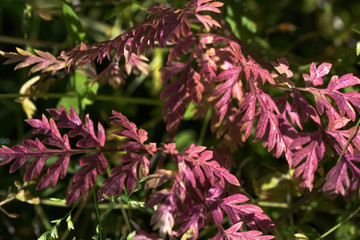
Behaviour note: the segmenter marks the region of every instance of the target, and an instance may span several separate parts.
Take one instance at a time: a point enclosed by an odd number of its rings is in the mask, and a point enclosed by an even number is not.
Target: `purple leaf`
[[[323,80],[322,77],[328,74],[330,71],[332,65],[329,63],[323,63],[318,67],[316,67],[316,65],[313,61],[310,67],[310,75],[306,74],[303,74],[303,77],[308,87],[309,86],[314,86],[321,85],[323,84]]]
[[[329,172],[326,177],[326,182],[323,187],[323,190],[333,198],[335,198],[339,193],[347,198],[351,197],[354,193],[358,191],[358,185],[360,181],[360,169],[352,161],[359,162],[360,152],[356,151],[352,157],[350,154],[345,154],[341,159]],[[350,170],[352,176],[352,180],[349,177],[348,171]]]
[[[245,57],[240,58],[244,73],[246,78],[248,82],[253,82],[254,84],[257,80],[261,80],[262,85],[263,83],[264,85],[267,80],[270,84],[275,84],[275,83],[272,77],[267,70],[264,69],[249,56],[247,61]]]
[[[214,109],[219,111],[218,112],[219,116],[220,114],[219,121],[222,121],[224,117],[227,110],[233,88],[237,82],[240,74],[242,70],[242,66],[238,66],[231,69],[221,72],[218,76],[217,81],[221,82],[225,80],[225,82],[220,85],[213,93],[213,96],[218,96],[222,94],[224,94],[223,95],[218,102],[214,105]]]
[[[100,200],[104,199],[104,195],[108,196],[121,195],[122,191],[125,186],[131,193],[133,190],[136,182],[138,178],[137,173],[138,171],[141,178],[147,176],[149,172],[150,161],[148,159],[145,155],[129,152],[120,157],[120,161],[124,164],[113,168],[110,172],[110,177],[105,180],[99,191],[98,195]]]
[[[48,52],[44,52],[39,50],[34,50],[35,54],[19,48],[16,48],[18,53],[12,52],[4,52],[0,51],[0,54],[8,59],[3,64],[9,64],[19,62],[21,62],[16,65],[15,70],[29,66],[34,65],[29,71],[29,75],[38,71],[46,72],[50,72],[54,74],[58,71],[66,67],[66,57],[64,57],[62,52],[59,58],[54,57],[53,55]]]
[[[159,229],[159,233],[162,238],[164,239],[167,235],[171,236],[172,234],[172,229],[174,225],[174,212],[176,212],[177,208],[175,202],[174,196],[170,193],[165,199],[165,200],[157,209],[153,214],[151,218],[150,224],[153,225],[153,229]]]
[[[293,180],[301,176],[301,181],[300,186],[303,188],[307,188],[311,191],[313,184],[314,175],[318,165],[318,162],[322,160],[325,152],[325,145],[323,141],[322,136],[319,132],[315,132],[311,133],[304,133],[303,136],[294,140],[291,145],[291,149],[308,143],[308,145],[297,151],[293,153],[293,165],[289,167],[295,168],[293,176]]]
[[[212,240],[221,240],[225,239],[240,240],[267,240],[275,238],[273,237],[275,236],[267,235],[262,235],[263,233],[259,231],[254,230],[239,232],[240,229],[241,231],[243,227],[243,223],[244,222],[240,221],[239,222],[233,225],[229,228],[226,230],[222,230],[218,232],[218,234],[213,237]]]
[[[348,177],[346,161],[343,157],[328,173],[326,179],[326,181],[323,187],[324,192],[328,194],[333,197],[337,196],[339,193],[344,196],[346,191],[347,190],[350,184],[349,175]]]
[[[209,32],[211,28],[217,29],[215,28],[217,27],[221,28],[221,25],[215,20],[210,16],[209,15],[205,15],[195,14],[196,18],[202,23],[208,32]]]
[[[182,222],[183,222],[180,227],[176,232],[177,237],[182,235],[189,230],[191,230],[192,234],[192,238],[193,240],[197,239],[199,230],[203,228],[205,220],[203,209],[204,205],[202,204],[196,204],[182,212],[178,220]]]
[[[91,155],[80,158],[80,165],[84,168],[75,174],[73,178],[74,185],[70,188],[66,201],[67,205],[69,205],[76,202],[82,194],[84,199],[88,198],[87,197],[89,187],[95,185],[97,181],[97,171],[101,174],[105,173],[108,165],[106,159],[102,153],[96,153]]]
[[[67,172],[67,168],[70,160],[70,154],[64,154],[66,155],[61,155],[58,160],[49,167],[46,174],[42,177],[36,188],[38,190],[43,189],[49,186],[50,185],[51,189],[55,187],[59,178],[59,176],[62,180],[65,176]]]
[[[188,78],[192,78],[195,74],[187,74],[192,71],[190,70],[189,66],[183,67],[183,71],[176,81],[169,84],[165,86],[162,90],[160,94],[160,100],[165,102],[162,108],[162,112],[164,115],[164,121],[166,124],[166,129],[169,135],[169,139],[172,139],[175,135],[178,128],[185,113],[185,111],[189,104],[190,104],[191,96],[189,92],[186,88],[185,82],[190,81],[189,83],[194,80],[188,80]],[[200,93],[198,90],[195,94],[196,102],[200,97]],[[166,71],[166,69],[163,70]]]
[[[281,78],[282,80],[290,78],[293,76],[293,72],[289,69],[289,64],[286,58],[280,58],[276,60],[279,62],[271,62],[271,63],[274,67],[279,73],[282,78]]]
[[[209,180],[210,184],[214,184],[216,182],[222,186],[225,184],[225,180],[234,185],[240,186],[240,184],[236,177],[230,173],[227,169],[221,167],[219,163],[213,159],[213,155],[212,151],[203,151],[203,147],[200,148],[202,152],[200,154],[196,147],[192,144],[189,149],[184,149],[185,161],[192,164],[190,168],[195,172],[195,177],[199,179],[200,183],[204,185],[205,181],[202,171],[204,172],[207,179]]]

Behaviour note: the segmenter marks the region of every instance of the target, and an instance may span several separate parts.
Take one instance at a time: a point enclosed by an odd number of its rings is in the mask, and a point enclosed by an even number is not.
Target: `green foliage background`
[[[287,57],[292,70],[297,73],[293,78],[300,81],[301,75],[309,66],[312,61],[319,63],[326,61],[333,64],[332,71],[339,75],[351,72],[359,76],[359,58],[355,55],[356,44],[360,37],[353,29],[360,21],[360,2],[356,0],[304,0],[300,1],[282,0],[277,1],[253,0],[226,0],[223,9],[223,16],[235,35],[268,63],[280,57]],[[116,1],[84,0],[80,1],[40,0],[1,0],[0,5],[0,51],[15,51],[15,46],[30,50],[34,48],[57,54],[62,50],[74,47],[81,42],[90,43],[111,39],[145,19],[147,7],[158,4],[173,4],[177,7],[183,7],[185,0],[122,0]],[[239,165],[235,176],[240,176],[243,181],[242,191],[262,207],[273,220],[278,220],[275,235],[280,239],[316,239],[340,222],[340,227],[329,235],[326,239],[360,239],[359,216],[355,215],[349,221],[343,222],[360,204],[356,199],[346,202],[340,197],[334,200],[321,193],[311,194],[299,190],[297,184],[291,181],[288,167],[284,159],[275,159],[258,143],[248,142],[235,153],[235,162]],[[80,113],[89,113],[94,121],[102,121],[106,126],[112,109],[122,112],[140,127],[148,130],[151,141],[160,142],[166,138],[158,95],[161,87],[159,70],[166,58],[166,50],[157,50],[148,54],[151,71],[148,77],[143,74],[128,76],[126,84],[115,89],[106,84],[82,87],[89,80],[80,72],[55,78],[47,76],[37,83],[37,93],[44,93],[33,100],[37,108],[33,118],[39,118],[45,109],[62,105],[75,107]],[[35,239],[51,227],[51,220],[62,218],[70,210],[60,201],[52,201],[50,197],[62,199],[66,196],[66,189],[72,178],[68,177],[53,189],[34,191],[35,185],[30,183],[22,187],[28,195],[0,206],[9,213],[19,214],[18,218],[12,218],[0,211],[0,240],[11,239]],[[29,79],[28,69],[13,71],[14,65],[0,65],[0,143],[11,146],[32,136],[31,129],[23,121],[26,117],[21,105],[14,101],[21,86]],[[134,207],[131,212],[127,204],[120,205],[129,200],[119,199],[116,208],[108,213],[103,223],[105,236],[115,239],[124,239],[133,229],[131,221],[151,229],[149,225],[150,213]],[[209,146],[215,145],[216,139],[207,128],[208,121],[206,117],[197,121],[191,121],[191,111],[188,111],[176,138],[178,147],[188,147],[192,142]],[[59,239],[71,239],[74,235],[79,239],[89,239],[95,234],[96,222],[93,201],[80,202],[73,216],[75,230],[68,235],[65,225],[60,227]],[[0,202],[20,192],[13,183],[17,180],[22,184],[23,170],[9,175],[9,166],[0,166]],[[75,171],[78,166],[73,163],[68,172]],[[318,179],[318,186],[325,179],[324,175]],[[102,205],[102,212],[111,205]],[[323,165],[324,173],[328,170],[324,161]],[[96,69],[101,70],[104,66],[98,65]],[[141,199],[141,192],[134,199]],[[40,205],[35,203],[37,199],[41,199]],[[114,156],[112,161],[115,165],[117,160]]]

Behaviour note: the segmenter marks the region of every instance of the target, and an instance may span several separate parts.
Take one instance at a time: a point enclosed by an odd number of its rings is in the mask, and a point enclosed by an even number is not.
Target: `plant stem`
[[[204,145],[203,144],[205,137],[209,122],[211,115],[211,111],[210,108],[207,112],[202,125],[200,133],[198,143],[196,144],[200,145]]]
[[[129,221],[128,216],[124,208],[120,208],[121,210],[121,212],[123,216],[123,218],[125,222],[126,226],[128,230],[128,233],[132,232],[131,231],[131,227]]]
[[[39,204],[40,205],[35,205],[37,213],[38,214],[41,221],[43,225],[47,231],[50,230],[50,229],[52,226],[49,220],[44,211],[42,206]]]
[[[318,238],[318,239],[322,239],[324,238],[340,227],[340,226],[352,218],[359,213],[360,210],[360,206],[346,218],[336,225],[329,230]]]
[[[287,216],[293,212],[303,204],[307,201],[314,197],[318,194],[319,190],[320,189],[312,189],[314,190],[299,200],[294,204],[290,206],[290,208],[278,217],[274,222],[276,224],[280,223],[280,222],[286,218],[287,218]]]
[[[158,106],[163,104],[159,101],[154,99],[146,98],[121,97],[117,96],[97,95],[98,96],[94,96],[94,99],[99,101],[103,101],[128,103],[145,105],[149,105]],[[66,93],[68,94],[60,93],[42,93],[24,94],[14,93],[11,93],[7,94],[0,94],[0,99],[3,98],[19,98],[23,97],[38,98],[56,98],[54,99],[66,97],[71,98],[71,97],[76,98],[77,98],[77,94]]]
[[[21,38],[6,36],[0,35],[0,42],[17,45],[27,45],[39,47],[60,48],[59,49],[65,48],[63,43],[53,42],[44,41],[38,40],[30,40]]]
[[[337,158],[337,163],[339,162],[345,153],[345,152],[347,149],[353,137],[357,131],[360,123],[360,119],[359,119],[354,128],[346,143],[346,144],[342,150],[341,155],[340,153],[338,160]]]
[[[73,224],[75,225],[77,221],[82,213],[87,203],[88,199],[88,197],[86,200],[82,201],[82,202],[78,209],[77,210],[75,215],[72,219]],[[68,227],[62,236],[61,239],[62,240],[66,240],[68,236],[70,233],[70,231]]]
[[[102,230],[101,217],[99,213],[99,211],[97,199],[96,194],[94,188],[92,188],[92,190],[94,198],[94,202],[95,206],[96,214],[98,224],[97,231],[98,229],[99,239],[102,240]]]

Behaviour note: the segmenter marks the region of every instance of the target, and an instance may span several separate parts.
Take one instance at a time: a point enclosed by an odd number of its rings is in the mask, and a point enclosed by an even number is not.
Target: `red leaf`
[[[301,176],[301,182],[300,186],[303,188],[307,188],[311,191],[313,184],[314,175],[318,165],[318,162],[322,160],[325,152],[325,145],[322,138],[321,134],[317,132],[304,134],[303,133],[304,137],[298,138],[293,141],[291,145],[292,148],[303,145],[309,143],[308,145],[297,151],[293,155],[293,165],[289,167],[292,167],[296,169],[293,175],[293,180]]]
[[[310,75],[306,74],[303,74],[303,77],[308,87],[309,86],[314,86],[321,85],[323,84],[323,80],[322,77],[328,74],[330,71],[332,65],[329,63],[322,63],[317,69],[314,62],[313,61],[310,67]]]
[[[212,240],[221,240],[225,239],[240,240],[267,240],[275,238],[273,237],[275,236],[267,235],[262,235],[263,233],[259,231],[254,230],[238,232],[243,229],[243,223],[244,222],[240,221],[239,222],[235,224],[226,230],[222,232],[220,230],[217,235],[212,238]]]
[[[58,71],[66,67],[66,57],[62,57],[63,53],[59,58],[54,57],[53,55],[48,52],[44,52],[39,50],[34,50],[36,55],[32,53],[22,49],[16,48],[18,53],[10,52],[9,53],[0,51],[0,54],[9,59],[4,62],[4,64],[9,64],[19,62],[21,62],[16,65],[15,70],[29,66],[34,65],[29,71],[29,75],[38,71],[46,72],[50,72],[54,74]]]
[[[198,178],[201,184],[204,184],[204,176],[202,172],[204,172],[207,179],[209,180],[210,184],[215,184],[215,181],[223,187],[225,183],[224,180],[225,180],[234,185],[240,186],[240,184],[236,177],[230,173],[227,169],[221,167],[219,163],[213,159],[213,155],[212,151],[204,151],[199,154],[194,147],[194,144],[188,149],[184,149],[185,160],[193,165],[189,167],[195,172],[195,177]]]

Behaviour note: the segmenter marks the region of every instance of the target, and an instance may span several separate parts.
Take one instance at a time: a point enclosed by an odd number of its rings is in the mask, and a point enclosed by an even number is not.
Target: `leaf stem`
[[[360,209],[360,206],[346,218],[336,225],[329,230],[318,238],[318,239],[322,239],[329,235],[330,234],[337,229],[346,222],[348,221],[359,213]]]
[[[211,112],[210,108],[207,112],[202,125],[200,133],[199,138],[197,145],[203,145],[203,144],[205,137],[209,122],[211,116]]]
[[[123,218],[125,222],[126,226],[128,230],[128,234],[129,233],[131,232],[131,228],[127,213],[126,212],[124,208],[120,208],[121,212],[123,216]]]
[[[337,158],[337,163],[339,162],[345,153],[345,152],[347,149],[352,139],[357,131],[360,124],[360,119],[359,119],[354,128],[351,134],[346,143],[346,144],[342,150],[341,155],[340,153],[338,160]]]
[[[53,42],[37,40],[30,40],[21,38],[13,37],[8,36],[0,35],[0,42],[17,45],[27,45],[39,47],[43,47],[56,48],[62,49],[66,46],[63,43]]]
[[[94,200],[95,207],[97,220],[98,224],[97,228],[99,236],[99,239],[102,240],[102,230],[101,217],[99,213],[98,202],[97,203],[97,198],[94,188],[92,188],[92,189]]]
[[[146,105],[161,106],[162,104],[161,102],[155,99],[145,98],[134,98],[130,97],[112,96],[102,95],[101,95],[94,96],[94,99],[100,101],[117,102],[128,103]],[[65,97],[72,98],[70,97],[77,98],[77,94],[67,93],[41,93],[25,94],[13,93],[9,93],[7,94],[0,94],[0,99],[3,98],[19,98],[23,97],[38,98],[52,98],[56,99]]]
[[[274,221],[275,225],[279,223],[286,218],[287,218],[288,215],[292,213],[303,204],[307,201],[314,197],[318,194],[319,190],[320,189],[313,189],[313,191],[308,194],[289,207],[289,209],[282,214],[275,220]]]

